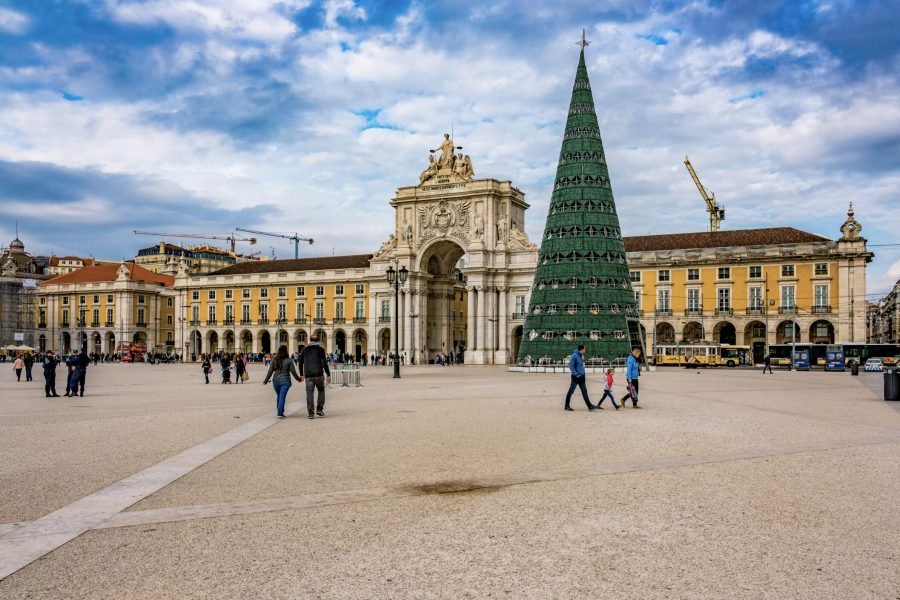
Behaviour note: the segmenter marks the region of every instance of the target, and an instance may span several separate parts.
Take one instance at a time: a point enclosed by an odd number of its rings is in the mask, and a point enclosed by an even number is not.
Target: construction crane
[[[152,232],[133,230],[134,235],[145,235],[163,237],[176,237],[198,239],[203,239],[226,240],[230,242],[230,251],[235,254],[235,246],[236,242],[248,242],[252,245],[256,244],[257,239],[252,237],[248,238],[237,237],[233,234],[228,236],[213,235],[207,234],[179,233],[168,233]]]
[[[296,233],[290,235],[277,233],[259,231],[236,227],[235,229],[243,232],[274,237],[278,237],[290,240],[294,242],[295,250],[295,259],[299,258],[299,241],[305,241],[311,244],[315,243],[313,239],[300,236]]]
[[[710,222],[709,226],[710,232],[714,232],[718,231],[720,224],[725,218],[725,209],[717,204],[714,193],[707,190],[700,181],[698,176],[692,166],[686,154],[684,161],[686,167],[706,204]]]

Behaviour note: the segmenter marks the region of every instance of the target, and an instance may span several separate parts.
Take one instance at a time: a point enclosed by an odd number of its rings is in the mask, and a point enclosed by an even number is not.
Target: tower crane
[[[714,232],[718,231],[721,221],[725,219],[725,209],[717,204],[714,193],[707,190],[700,181],[686,154],[684,161],[685,165],[707,206],[707,211],[709,214],[709,226],[710,232]]]
[[[207,234],[179,233],[164,233],[133,230],[134,235],[145,235],[163,237],[176,237],[198,239],[204,239],[225,240],[230,242],[230,251],[235,254],[235,246],[236,242],[248,242],[252,245],[257,243],[257,239],[253,237],[248,238],[238,237],[233,234],[228,236],[213,235]]]
[[[290,235],[277,233],[259,231],[236,227],[235,229],[243,232],[274,237],[278,237],[290,240],[294,242],[295,250],[295,259],[299,258],[299,241],[305,241],[310,244],[314,244],[314,240],[311,238],[303,237],[296,233]]]

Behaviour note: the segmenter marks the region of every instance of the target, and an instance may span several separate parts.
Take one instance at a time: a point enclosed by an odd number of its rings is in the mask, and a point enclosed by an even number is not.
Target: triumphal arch
[[[395,317],[399,317],[399,352],[409,361],[423,362],[434,358],[436,354],[462,350],[468,364],[504,364],[517,354],[527,302],[537,260],[537,247],[524,232],[525,213],[529,207],[522,192],[509,181],[476,178],[470,157],[461,153],[449,134],[445,134],[441,144],[429,154],[426,168],[420,173],[418,185],[399,188],[390,203],[395,212],[395,231],[372,257],[370,291],[375,309],[380,314],[377,335],[393,335]],[[408,268],[409,276],[399,295],[399,313],[394,312],[393,290],[388,286],[385,273],[390,266]],[[389,311],[380,310],[388,308],[383,299],[390,299]]]

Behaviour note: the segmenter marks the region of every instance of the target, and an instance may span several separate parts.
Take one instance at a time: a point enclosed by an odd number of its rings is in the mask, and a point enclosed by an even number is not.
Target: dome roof
[[[23,242],[16,237],[9,245],[9,251],[12,253],[25,253],[25,247]]]

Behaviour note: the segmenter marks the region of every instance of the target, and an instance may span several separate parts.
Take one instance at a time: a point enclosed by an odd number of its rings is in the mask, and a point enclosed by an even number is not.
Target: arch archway
[[[767,342],[767,332],[765,323],[758,321],[751,321],[744,327],[744,344],[750,346],[752,351],[752,359],[754,363],[760,363],[764,360]]]
[[[322,347],[323,349],[327,349],[327,336],[324,330],[320,329],[316,329],[312,334],[318,338],[318,342]]]
[[[46,338],[47,337],[43,334],[42,333],[39,337],[39,344],[38,348],[41,353],[45,353],[47,349]]]
[[[361,329],[356,329],[353,333],[352,343],[351,346],[353,350],[353,354],[356,361],[360,361],[363,353],[365,353],[368,346],[368,339],[365,330]]]
[[[224,350],[229,353],[233,353],[236,352],[235,339],[233,330],[227,330],[223,336],[223,340]]]
[[[339,354],[343,354],[346,350],[347,346],[346,334],[343,330],[339,329],[335,331],[334,338],[334,352]]]
[[[209,331],[207,338],[207,347],[209,353],[213,354],[219,351],[219,337],[217,331]]]
[[[719,344],[736,345],[736,328],[731,322],[723,321],[716,324],[714,328],[714,338]]]
[[[88,352],[88,337],[87,333],[82,331],[78,336],[79,341],[78,346],[80,350],[84,353]]]
[[[240,334],[240,349],[244,354],[248,354],[253,352],[253,337],[252,333],[248,330],[242,330]]]
[[[683,339],[685,343],[694,344],[703,340],[704,334],[701,323],[695,321],[691,321],[684,325],[683,334]]]
[[[67,354],[71,353],[72,348],[71,337],[70,332],[62,332],[62,350],[63,354]]]
[[[306,331],[302,329],[298,329],[295,333],[294,339],[297,352],[301,352],[308,342],[308,335]]]
[[[93,339],[93,346],[91,351],[95,353],[99,354],[103,351],[102,348],[102,337],[100,333],[96,333],[92,335]]]
[[[385,328],[380,331],[379,336],[379,345],[378,349],[379,353],[383,354],[387,356],[391,353],[392,343],[391,331],[390,328]]]
[[[801,342],[801,331],[799,325],[798,325],[792,321],[787,320],[778,324],[776,331],[776,343],[780,344],[797,342]]]
[[[147,339],[147,334],[142,331],[138,331],[133,334],[132,338],[132,342],[137,345],[143,345],[146,349]]]
[[[192,357],[196,357],[201,355],[204,351],[203,339],[201,334],[199,330],[194,330],[191,334],[191,351]]]
[[[290,336],[287,330],[282,329],[278,331],[277,338],[278,339],[277,346],[286,345],[290,350]]]
[[[523,334],[523,326],[519,325],[514,328],[510,337],[511,341],[511,349],[512,351],[510,356],[515,360],[518,356],[522,338]]]
[[[271,334],[266,330],[262,330],[259,334],[260,352],[265,353],[271,353],[272,349],[272,343]]]
[[[809,332],[809,339],[810,343],[819,344],[829,344],[834,343],[834,326],[830,321],[823,319],[815,321],[811,324]]]
[[[106,353],[111,354],[115,353],[116,349],[116,338],[114,333],[108,332],[106,338]]]
[[[675,329],[670,323],[666,322],[657,323],[656,330],[656,344],[675,344]]]
[[[466,302],[466,290],[458,289],[459,277],[458,263],[466,254],[465,250],[455,239],[439,238],[425,245],[417,255],[416,268],[416,276],[419,281],[424,281],[426,290],[424,296],[420,296],[420,313],[416,325],[417,329],[421,326],[420,339],[424,338],[424,359],[440,353],[453,352],[454,342],[461,343],[456,337],[454,329],[454,304],[458,301]],[[466,349],[484,353],[484,361],[493,362],[492,345],[495,349],[499,345],[497,335],[504,332],[497,332],[486,324],[483,330],[485,340],[476,340],[474,331],[467,331]],[[497,292],[484,290],[472,293],[485,294],[486,306],[497,306]],[[462,294],[461,301],[458,294]]]

